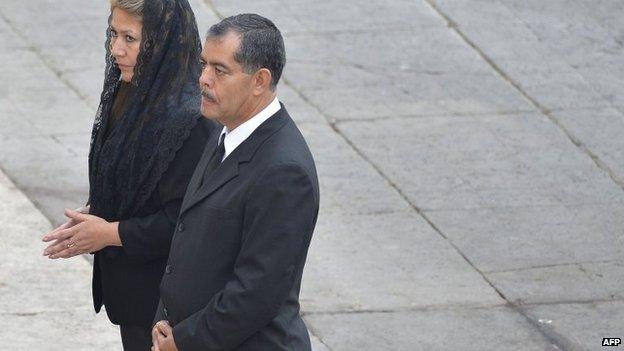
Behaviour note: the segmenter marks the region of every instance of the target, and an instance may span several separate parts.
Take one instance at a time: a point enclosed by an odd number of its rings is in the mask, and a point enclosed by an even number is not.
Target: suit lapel
[[[187,192],[188,201],[184,202],[181,208],[181,213],[186,211],[198,202],[207,197],[230,180],[238,175],[238,159],[227,157],[212,174],[205,180],[201,186],[191,193]],[[206,165],[205,163],[201,170],[197,184],[199,181],[203,175]],[[198,187],[196,183],[194,187]]]
[[[214,142],[211,141],[215,139],[212,136],[210,140],[206,145],[201,157],[188,184],[185,195],[180,209],[184,209],[191,200],[193,196],[197,191],[199,187],[201,181],[206,167],[212,156],[216,151],[216,147]]]
[[[249,162],[262,143],[270,136],[286,124],[291,119],[282,104],[281,109],[263,123],[242,143],[232,152],[214,172],[209,178],[205,180],[200,187],[199,184],[209,161],[216,149],[216,142],[210,143],[211,149],[204,152],[203,156],[194,173],[187,189],[180,212],[183,213],[205,198],[209,196],[229,181],[238,175],[239,167],[239,163]],[[218,136],[214,139],[218,141]]]

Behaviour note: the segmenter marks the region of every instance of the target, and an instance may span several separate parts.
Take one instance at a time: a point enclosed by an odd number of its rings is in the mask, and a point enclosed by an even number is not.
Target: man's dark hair
[[[270,71],[272,76],[271,89],[275,89],[279,81],[286,60],[284,42],[281,34],[278,28],[268,19],[256,14],[239,14],[224,19],[210,28],[207,35],[207,39],[224,36],[231,30],[240,35],[240,46],[233,58],[242,66],[244,71],[249,74],[253,73],[262,68],[266,68]]]

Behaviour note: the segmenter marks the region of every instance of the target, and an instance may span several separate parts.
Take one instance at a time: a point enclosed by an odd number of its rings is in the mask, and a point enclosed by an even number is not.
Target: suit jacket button
[[[167,265],[165,269],[165,273],[168,274],[170,274],[172,271],[172,267],[171,265]]]
[[[183,232],[185,229],[184,223],[182,222],[181,221],[178,225],[178,230],[179,232]]]

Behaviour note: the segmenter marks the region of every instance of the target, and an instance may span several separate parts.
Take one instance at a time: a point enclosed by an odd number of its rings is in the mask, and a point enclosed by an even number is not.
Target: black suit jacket
[[[220,129],[217,124],[202,118],[192,130],[159,182],[151,197],[139,211],[137,217],[121,220],[118,228],[123,247],[107,247],[94,254],[92,289],[94,308],[98,312],[104,303],[109,320],[115,324],[136,325],[150,327],[159,301],[158,287],[164,271],[177,218],[186,188],[190,180],[190,176],[201,156],[201,152],[213,132]]]
[[[252,135],[234,150],[212,174],[199,185],[207,163],[215,149],[218,138],[212,137],[189,184],[182,206],[171,248],[169,259],[161,285],[161,299],[155,321],[166,319],[172,325],[175,342],[181,351],[206,350],[292,350],[303,351],[311,349],[307,329],[300,316],[298,299],[303,269],[319,206],[319,191],[314,161],[303,137],[282,104],[281,109],[255,130]]]

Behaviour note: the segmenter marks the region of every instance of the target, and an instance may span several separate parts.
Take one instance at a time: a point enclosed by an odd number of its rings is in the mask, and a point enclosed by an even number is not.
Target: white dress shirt
[[[276,96],[273,101],[266,107],[248,120],[237,127],[233,130],[229,131],[227,127],[223,127],[219,140],[222,140],[224,134],[226,136],[223,140],[225,149],[224,155],[222,161],[226,158],[242,143],[264,122],[270,117],[280,110],[281,106]]]

